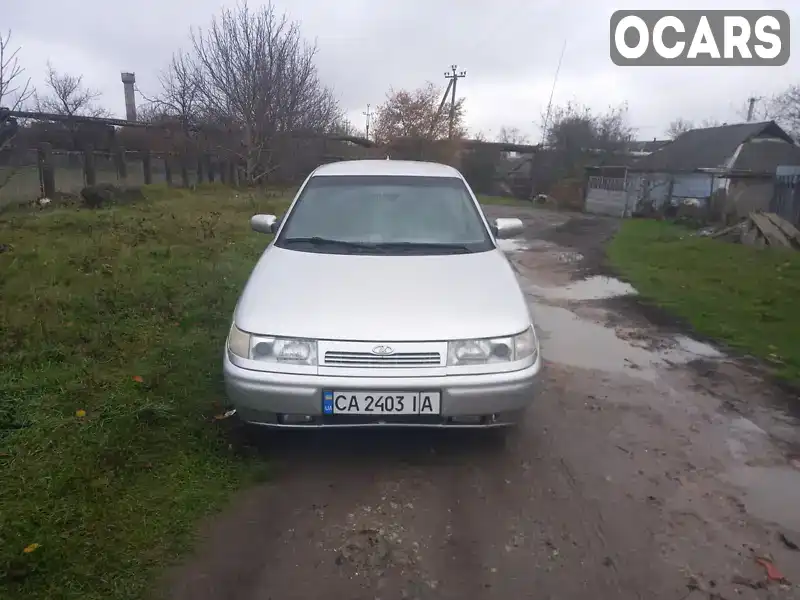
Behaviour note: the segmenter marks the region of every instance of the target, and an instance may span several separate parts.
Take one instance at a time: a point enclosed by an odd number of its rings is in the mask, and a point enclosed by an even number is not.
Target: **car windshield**
[[[374,254],[448,254],[482,252],[495,248],[478,209],[461,178],[443,177],[391,176],[317,176],[311,178],[289,215],[276,243],[279,247],[311,252]]]

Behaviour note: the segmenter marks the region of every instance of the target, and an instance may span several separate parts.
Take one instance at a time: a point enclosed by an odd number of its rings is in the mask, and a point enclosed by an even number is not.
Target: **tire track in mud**
[[[206,524],[197,554],[170,575],[165,587],[171,600],[339,600],[382,600],[633,599],[672,600],[688,597],[687,583],[700,578],[726,599],[767,598],[755,590],[733,589],[732,576],[759,577],[747,547],[772,551],[786,572],[800,573],[800,561],[776,548],[770,531],[749,516],[737,490],[719,480],[729,452],[724,432],[731,419],[712,396],[696,387],[696,373],[681,364],[651,380],[635,377],[623,368],[610,372],[548,362],[541,391],[525,422],[504,440],[474,432],[304,432],[293,436],[257,432],[259,451],[276,463],[274,482],[242,494],[224,514]],[[565,226],[571,216],[534,209],[526,212],[527,235],[551,240],[521,255],[524,274],[557,285],[580,272],[581,266],[558,261],[558,252],[591,250],[609,235],[608,223],[583,222]],[[739,451],[745,457],[765,441],[741,438]],[[746,403],[742,391],[728,384],[725,392]],[[793,598],[792,591],[774,590],[774,598]],[[522,210],[496,207],[498,217]],[[630,316],[620,311],[618,321],[631,322]]]

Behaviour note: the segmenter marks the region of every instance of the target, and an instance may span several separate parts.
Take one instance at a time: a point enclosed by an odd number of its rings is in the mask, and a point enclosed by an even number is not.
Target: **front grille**
[[[437,352],[400,352],[390,355],[377,355],[367,352],[327,351],[324,355],[325,365],[338,366],[396,367],[437,366],[441,365],[441,355]]]

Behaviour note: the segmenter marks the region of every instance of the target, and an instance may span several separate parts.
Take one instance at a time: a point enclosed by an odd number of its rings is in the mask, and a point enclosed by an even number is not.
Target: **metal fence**
[[[591,189],[598,189],[610,191],[624,191],[626,186],[626,182],[625,178],[619,177],[590,176],[588,179],[588,187]]]
[[[587,212],[622,217],[626,216],[627,208],[627,179],[622,177],[589,176],[585,194],[584,208]]]
[[[774,212],[791,223],[796,225],[800,225],[800,167],[790,167],[778,167],[776,173],[774,193],[770,205],[770,212]]]

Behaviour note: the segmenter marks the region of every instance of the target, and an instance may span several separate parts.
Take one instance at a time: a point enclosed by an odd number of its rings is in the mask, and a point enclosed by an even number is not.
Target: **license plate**
[[[354,391],[323,391],[323,414],[379,415],[440,415],[441,392],[376,392]]]

